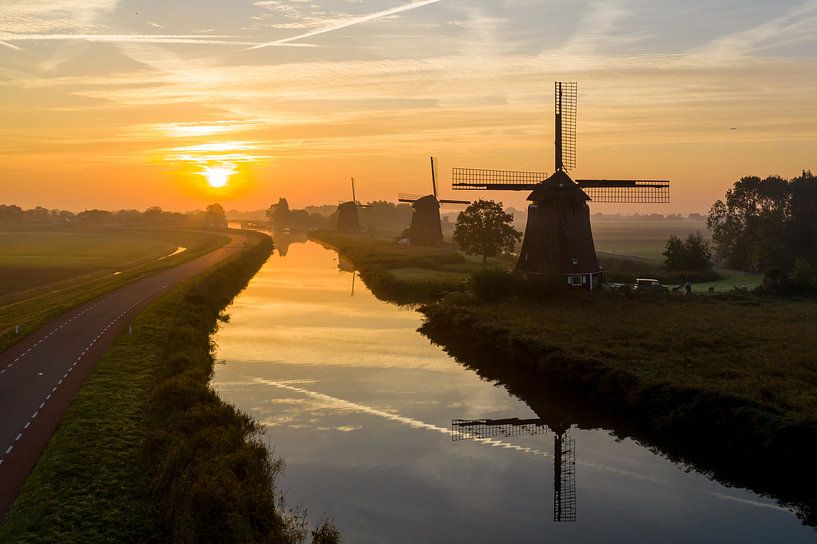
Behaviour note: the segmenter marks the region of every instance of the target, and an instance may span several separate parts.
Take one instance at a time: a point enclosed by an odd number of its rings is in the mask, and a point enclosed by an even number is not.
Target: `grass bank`
[[[425,302],[438,298],[443,294],[461,289],[467,281],[471,272],[482,268],[481,258],[469,257],[452,246],[434,247],[404,246],[396,244],[392,238],[372,236],[362,234],[356,235],[325,231],[314,231],[309,234],[311,239],[338,251],[342,258],[341,266],[357,269],[366,284],[379,299],[387,301],[407,304]],[[499,259],[489,259],[489,266],[509,270],[513,263]]]
[[[0,351],[5,350],[24,336],[74,307],[162,269],[194,259],[227,243],[229,239],[224,233],[175,230],[113,228],[93,231],[93,236],[82,231],[72,236],[63,232],[56,235],[45,229],[39,234],[45,238],[36,243],[31,241],[37,237],[26,231],[24,238],[38,247],[41,255],[38,261],[42,274],[41,279],[57,279],[61,273],[68,273],[69,277],[63,281],[24,289],[33,272],[8,253],[2,259],[5,280],[19,286],[18,291],[0,297]],[[56,245],[69,239],[76,241],[77,237],[80,241],[97,240],[84,249],[87,258],[62,255]],[[156,256],[167,255],[167,250],[178,246],[187,247],[187,251],[169,258],[159,260]],[[144,251],[127,253],[128,244],[134,239],[144,240],[138,245]],[[114,250],[109,243],[103,241],[109,229],[117,243]],[[4,232],[1,236],[16,237],[19,232]],[[78,266],[82,274],[70,276]],[[143,242],[151,238],[155,243]],[[92,269],[85,268],[92,262]]]
[[[307,535],[303,519],[286,514],[275,494],[273,484],[282,463],[273,461],[259,438],[259,427],[250,417],[221,400],[209,385],[214,363],[210,338],[224,309],[270,255],[272,242],[264,235],[253,235],[256,242],[242,253],[158,300],[136,318],[132,335],[122,335],[102,359],[77,396],[0,529],[0,541],[4,542],[299,542]],[[332,542],[336,537],[331,527],[325,525],[315,542]]]

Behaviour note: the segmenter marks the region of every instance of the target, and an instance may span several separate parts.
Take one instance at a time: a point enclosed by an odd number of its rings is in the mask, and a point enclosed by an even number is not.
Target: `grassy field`
[[[31,230],[0,230],[0,304],[9,302],[15,298],[24,298],[44,287],[51,289],[62,287],[71,283],[64,280],[76,279],[80,281],[109,275],[157,260],[170,254],[179,247],[195,249],[208,239],[205,234],[188,231],[109,228],[43,228]]]
[[[1,231],[0,240],[4,240],[0,260],[0,350],[4,350],[24,335],[73,307],[153,272],[198,257],[226,243],[229,238],[222,233],[176,230],[124,229],[107,228],[103,229],[69,229],[64,232],[45,229],[34,231]],[[169,258],[159,259],[171,253],[180,245],[188,250]]]
[[[135,319],[133,335],[120,336],[85,383],[0,529],[1,542],[290,542],[302,529],[289,525],[278,509],[272,486],[277,467],[256,437],[258,429],[251,419],[223,402],[208,386],[213,363],[209,338],[220,312],[270,254],[269,238],[255,237],[256,242],[241,255],[166,295]]]

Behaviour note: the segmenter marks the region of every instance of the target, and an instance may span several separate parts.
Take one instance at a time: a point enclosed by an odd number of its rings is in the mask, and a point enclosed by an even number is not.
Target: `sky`
[[[704,213],[740,176],[777,174],[790,178],[804,169],[817,170],[817,0],[418,0],[173,0],[4,0],[0,16],[0,201],[25,207],[139,209],[154,205],[173,210],[190,210],[218,201],[229,209],[261,209],[285,195],[293,207],[349,200],[353,175],[359,200],[395,200],[398,192],[430,193],[429,154],[439,158],[443,197],[490,198],[521,207],[526,194],[450,191],[451,167],[553,171],[553,81],[578,81],[578,152],[573,177],[671,179],[671,204],[656,205],[593,204],[593,213]]]

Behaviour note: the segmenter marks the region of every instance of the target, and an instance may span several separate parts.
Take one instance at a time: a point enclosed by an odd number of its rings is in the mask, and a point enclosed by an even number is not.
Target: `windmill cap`
[[[555,200],[562,201],[568,200],[582,202],[590,200],[590,198],[570,176],[564,171],[558,170],[545,180],[536,186],[529,195],[527,200],[537,202],[547,202]]]

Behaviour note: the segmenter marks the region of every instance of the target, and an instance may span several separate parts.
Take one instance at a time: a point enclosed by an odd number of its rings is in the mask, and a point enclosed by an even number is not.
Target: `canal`
[[[305,507],[310,520],[333,519],[349,543],[636,542],[814,542],[815,530],[802,525],[794,513],[773,500],[742,489],[725,486],[689,467],[669,461],[659,449],[645,445],[608,414],[554,389],[551,393],[527,391],[524,379],[499,383],[482,377],[415,332],[421,321],[420,313],[377,300],[336,253],[310,241],[281,246],[227,310],[230,318],[215,335],[218,362],[212,384],[222,397],[253,416],[267,429],[263,438],[286,463],[286,471],[277,483],[289,506]]]

